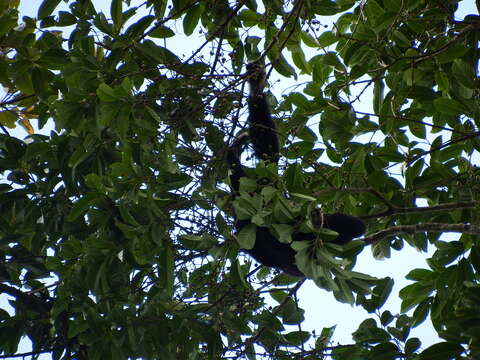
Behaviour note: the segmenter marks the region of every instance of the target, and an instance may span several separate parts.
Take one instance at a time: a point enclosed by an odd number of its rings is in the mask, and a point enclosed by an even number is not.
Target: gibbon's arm
[[[247,78],[250,88],[250,92],[248,100],[249,114],[248,118],[250,139],[253,146],[256,157],[259,159],[278,163],[279,157],[279,148],[277,130],[275,124],[272,119],[269,107],[264,90],[266,79],[266,74],[264,68],[257,63],[251,63],[247,65]]]

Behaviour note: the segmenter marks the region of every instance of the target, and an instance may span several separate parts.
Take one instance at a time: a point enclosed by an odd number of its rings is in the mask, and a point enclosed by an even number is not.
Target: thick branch
[[[358,217],[363,220],[382,217],[390,216],[398,214],[426,213],[433,212],[452,210],[457,209],[474,208],[480,204],[480,202],[476,201],[468,201],[464,202],[459,202],[445,203],[432,206],[420,207],[402,208],[392,207],[382,212],[377,213]]]
[[[480,205],[480,201],[472,201],[456,202],[444,203],[432,206],[418,207],[412,207],[404,208],[395,206],[386,199],[377,190],[370,188],[339,188],[331,187],[333,188],[328,188],[315,192],[315,197],[322,193],[337,192],[359,193],[370,192],[382,201],[389,209],[376,213],[367,215],[359,216],[360,219],[364,220],[382,217],[392,216],[397,214],[426,213],[459,209],[474,208]]]
[[[413,234],[420,232],[456,232],[460,233],[476,235],[480,235],[480,226],[469,224],[455,224],[433,223],[422,223],[424,224],[409,225],[405,225],[393,226],[368,236],[363,239],[366,243],[372,244],[379,241],[387,237],[402,233]]]
[[[8,105],[10,105],[35,96],[36,95],[20,95],[22,96],[17,96],[10,100],[0,103],[0,107],[4,107]]]

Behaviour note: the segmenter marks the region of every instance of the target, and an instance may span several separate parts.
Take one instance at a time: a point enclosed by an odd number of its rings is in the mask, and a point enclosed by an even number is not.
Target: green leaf
[[[367,17],[370,21],[374,21],[380,17],[385,12],[383,8],[381,7],[377,1],[373,0],[369,0],[366,5],[364,9],[367,15]]]
[[[329,66],[333,67],[342,72],[344,71],[344,67],[340,60],[339,59],[336,53],[331,52],[327,52],[323,58],[323,60],[324,64]]]
[[[117,30],[121,29],[122,21],[122,4],[123,0],[111,0],[110,11],[111,17],[114,24]]]
[[[93,22],[96,27],[105,33],[111,36],[114,36],[114,32],[113,27],[111,23],[109,23],[104,14],[100,12],[95,17]]]
[[[377,18],[375,20],[374,31],[378,34],[387,29],[394,27],[395,21],[396,21],[398,17],[398,13],[394,12],[386,12],[381,15]]]
[[[294,230],[292,226],[287,224],[272,224],[272,227],[275,231],[278,236],[278,240],[282,243],[291,243],[292,239],[291,234],[292,236],[293,230]]]
[[[405,277],[406,279],[414,281],[425,281],[434,280],[435,276],[435,275],[431,270],[425,269],[412,269]]]
[[[355,298],[353,294],[352,290],[348,284],[348,282],[343,279],[336,277],[335,280],[338,285],[338,290],[333,292],[336,299],[342,302],[347,303],[353,305],[355,301]]]
[[[411,40],[401,31],[399,30],[394,30],[392,34],[392,38],[396,43],[398,46],[406,48],[410,47]]]
[[[300,33],[302,41],[305,45],[309,47],[316,48],[319,46],[319,42],[312,36],[308,33],[304,31],[303,31]]]
[[[0,111],[0,124],[1,124],[9,128],[15,128],[16,126],[16,122],[18,118],[18,114],[14,111]]]
[[[374,82],[373,101],[373,108],[375,113],[378,114],[380,113],[381,107],[384,100],[384,94],[385,84],[383,80],[378,80]]]
[[[419,360],[448,360],[456,358],[466,351],[461,345],[457,343],[447,342],[441,342],[443,343],[438,343],[431,346],[426,349],[419,354]]]
[[[337,41],[338,43],[339,38],[332,33],[334,32],[329,31],[325,31],[319,36],[317,40],[318,42],[318,46],[323,47],[327,47],[336,43]]]
[[[290,93],[287,99],[294,105],[305,111],[307,111],[307,110],[309,106],[309,100],[302,94],[297,92],[293,92],[291,93]]]
[[[77,23],[77,18],[72,14],[68,12],[64,11],[59,11],[57,23],[57,26],[69,26],[73,25]]]
[[[110,125],[114,119],[116,119],[119,129],[122,129],[121,118],[118,117],[120,110],[119,104],[116,102],[102,102],[99,107],[97,117],[97,124],[104,127]],[[121,116],[124,115],[120,113]]]
[[[90,328],[90,324],[86,321],[81,319],[77,319],[77,320],[69,322],[68,333],[68,338],[71,339],[77,336]]]
[[[309,65],[306,60],[305,55],[301,47],[299,46],[295,46],[291,53],[294,64],[304,73],[309,74],[311,71]]]
[[[243,22],[245,26],[254,26],[261,20],[261,16],[256,12],[249,9],[244,9],[239,13],[238,18]]]
[[[426,318],[430,311],[431,303],[431,298],[429,297],[424,300],[418,304],[414,311],[412,315],[412,326],[415,327],[422,323]]]
[[[48,97],[49,93],[49,81],[51,77],[49,71],[43,68],[35,67],[32,70],[32,82],[34,89],[35,93],[42,98]]]
[[[394,317],[391,313],[391,312],[387,310],[382,313],[380,318],[382,326],[384,326],[384,327],[391,323],[394,319]]]
[[[114,90],[111,87],[104,83],[101,83],[98,87],[96,92],[100,100],[107,102],[113,102],[118,100],[118,97]]]
[[[390,295],[394,285],[394,279],[387,277],[377,282],[379,284],[375,286],[372,292],[372,302],[376,309],[380,309],[385,303],[388,299]]]
[[[434,106],[436,110],[444,114],[449,115],[458,115],[465,114],[469,113],[469,112],[462,103],[453,99],[442,97],[443,98],[438,98],[434,100]]]
[[[155,60],[160,64],[164,64],[170,66],[176,65],[180,63],[180,61],[176,55],[169,50],[163,47],[156,45],[152,40],[146,40],[142,43],[135,46],[146,55],[153,58]]]
[[[351,170],[353,176],[358,177],[363,177],[366,173],[365,162],[366,154],[364,150],[362,149],[358,149],[360,150],[356,151],[352,158],[353,158],[353,162]]]
[[[449,46],[446,50],[441,52],[438,57],[438,61],[442,64],[450,62],[457,59],[462,58],[464,54],[465,55],[468,50],[468,47],[461,43],[454,43],[453,45]]]
[[[88,193],[83,196],[74,203],[67,217],[68,222],[69,221],[74,221],[80,216],[84,214],[96,201],[100,196],[101,198],[101,194],[94,192],[90,193]]]
[[[341,7],[335,2],[328,0],[324,0],[319,2],[314,2],[314,9],[315,13],[319,15],[326,16],[334,15],[340,12],[341,11]]]
[[[161,26],[157,26],[149,35],[150,37],[157,38],[169,38],[175,36],[175,32],[169,28],[163,25]]]
[[[287,61],[282,54],[278,54],[278,58],[269,57],[273,64],[273,66],[277,72],[286,77],[292,77],[297,78],[297,75],[295,70]],[[270,54],[269,52],[268,55]]]
[[[300,164],[292,164],[288,166],[283,175],[286,184],[289,191],[294,192],[303,193],[305,190],[303,172]]]
[[[58,70],[62,69],[66,65],[70,63],[69,53],[62,49],[51,49],[46,51],[38,62],[39,64],[43,65],[46,69]]]
[[[204,7],[200,4],[196,4],[198,5],[192,6],[190,7],[185,16],[183,19],[183,27],[185,35],[190,36],[194,31],[197,26],[198,23],[201,15],[202,15]]]
[[[68,166],[72,168],[76,167],[86,159],[90,154],[88,150],[82,144],[80,147],[79,145],[71,155],[68,161]]]
[[[159,256],[160,260],[159,263],[160,267],[159,276],[159,286],[164,289],[166,297],[169,297],[173,295],[174,287],[174,277],[175,279],[174,273],[175,263],[172,249],[170,247],[162,248]]]
[[[449,90],[449,78],[447,74],[445,72],[441,71],[436,71],[435,74],[435,80],[437,84],[439,89],[446,92]]]
[[[314,131],[311,128],[307,127],[302,127],[296,134],[296,136],[300,139],[305,140],[303,141],[314,143],[318,141],[318,138]]]
[[[285,337],[288,343],[293,346],[299,346],[307,342],[310,337],[310,333],[306,331],[293,331],[286,334],[285,333]]]
[[[244,46],[241,41],[238,41],[235,45],[231,54],[232,59],[232,63],[235,73],[238,74],[241,72],[243,65],[245,61],[245,55]]]
[[[407,69],[403,72],[403,78],[406,84],[411,87],[412,86],[419,84],[422,79],[424,78],[425,74],[425,73],[417,68],[412,67]]]
[[[409,338],[405,344],[405,353],[408,354],[412,354],[419,349],[421,345],[421,341],[417,338]]]
[[[402,312],[406,312],[413,307],[423,301],[434,291],[433,284],[417,283],[412,284],[408,285],[399,291],[399,295],[402,300],[401,309]]]
[[[279,315],[281,316],[284,324],[293,325],[299,324],[304,321],[304,310],[299,308],[294,302],[290,300],[283,304],[283,305],[280,309]],[[300,341],[302,340],[297,340]]]
[[[141,35],[142,35],[155,19],[155,17],[151,15],[148,15],[143,17],[139,20],[130,26],[129,26],[125,32],[125,36],[135,39]],[[154,37],[151,32],[149,35],[150,36]]]
[[[370,41],[371,40],[376,40],[376,35],[375,33],[370,27],[363,24],[358,24],[355,28],[355,30],[352,35],[355,39],[362,40]]]
[[[0,37],[6,34],[17,26],[18,18],[18,16],[17,11],[13,10],[5,12],[1,17],[0,15]],[[1,16],[1,11],[0,14]]]
[[[237,237],[240,247],[244,249],[252,249],[254,245],[256,240],[256,236],[257,226],[254,224],[249,224],[245,226],[244,226],[237,235]]]
[[[477,272],[480,273],[480,248],[477,246],[473,246],[475,247],[472,247],[469,258],[472,265]]]
[[[276,289],[271,291],[270,290],[269,294],[277,303],[281,304],[287,297],[288,296],[286,292],[279,290]]]
[[[315,344],[315,348],[318,349],[323,350],[330,343],[335,331],[336,327],[336,325],[335,325],[331,327],[323,327],[319,337],[316,339]]]
[[[452,69],[451,67],[451,72],[461,85],[466,88],[466,91],[470,91],[476,89],[477,85],[475,81],[476,75],[474,68],[470,63],[463,59],[458,58],[453,61]],[[462,96],[466,98],[470,98],[470,96],[464,96]]]
[[[45,18],[50,15],[51,15],[60,2],[62,0],[44,0],[40,6],[37,14],[37,18],[41,20],[41,19]]]
[[[358,343],[359,342],[374,343],[383,341],[387,341],[390,339],[390,335],[384,330],[377,327],[376,321],[373,319],[365,319],[360,325],[358,329],[352,335],[353,339]]]
[[[395,0],[385,0],[383,1],[385,9],[395,12],[398,12],[402,6],[402,4]]]

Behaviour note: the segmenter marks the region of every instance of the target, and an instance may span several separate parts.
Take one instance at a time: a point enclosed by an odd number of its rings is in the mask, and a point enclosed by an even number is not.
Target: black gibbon
[[[246,175],[240,159],[247,141],[251,142],[256,157],[263,160],[278,163],[279,157],[279,147],[276,127],[272,119],[264,91],[266,76],[264,68],[255,63],[247,64],[247,77],[250,87],[250,92],[248,102],[249,111],[248,124],[248,133],[241,133],[230,146],[228,150],[227,160],[230,168],[230,183],[234,196],[239,194],[240,179]],[[288,244],[280,242],[270,231],[267,227],[257,226],[255,243],[252,249],[245,249],[253,258],[264,266],[276,268],[292,276],[304,277],[304,275],[297,267],[295,261],[296,251]],[[363,234],[366,229],[365,224],[358,218],[340,213],[330,214],[323,214],[320,209],[315,209],[311,215],[312,224],[317,228],[323,227],[339,233],[334,243],[342,245]],[[316,234],[297,231],[292,234],[292,241],[312,240],[316,239]],[[236,219],[235,226],[237,233],[252,222],[248,220],[240,220]]]

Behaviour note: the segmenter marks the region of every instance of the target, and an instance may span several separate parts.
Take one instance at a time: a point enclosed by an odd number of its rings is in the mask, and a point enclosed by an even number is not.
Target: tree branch
[[[432,206],[404,208],[392,207],[382,212],[377,213],[368,215],[358,216],[363,220],[376,218],[390,216],[398,214],[426,213],[443,211],[455,209],[475,208],[475,207],[480,205],[480,201],[468,201],[464,202],[459,202],[445,203]]]
[[[469,224],[455,224],[433,223],[424,223],[422,224],[393,226],[368,236],[363,239],[366,243],[371,244],[379,241],[387,237],[402,233],[413,234],[420,232],[456,232],[460,233],[476,235],[480,235],[480,226]]]
[[[422,213],[435,212],[456,209],[475,208],[476,206],[480,206],[480,201],[472,201],[456,202],[444,203],[432,206],[418,207],[397,207],[384,198],[377,190],[370,188],[337,188],[333,187],[320,190],[315,192],[314,196],[318,197],[321,193],[338,192],[359,193],[370,192],[382,201],[389,209],[376,213],[367,215],[359,216],[358,217],[363,220],[385,217],[400,214]]]
[[[51,308],[51,304],[47,303],[42,299],[33,294],[29,294],[22,291],[13,287],[0,283],[0,292],[7,294],[15,298],[26,306],[30,309],[37,312],[41,313],[45,313],[49,312]]]

